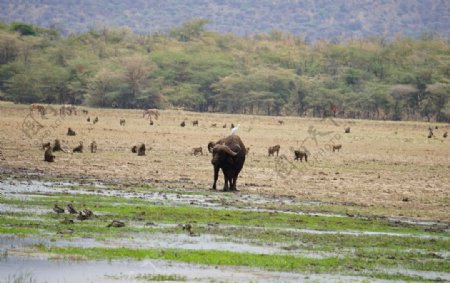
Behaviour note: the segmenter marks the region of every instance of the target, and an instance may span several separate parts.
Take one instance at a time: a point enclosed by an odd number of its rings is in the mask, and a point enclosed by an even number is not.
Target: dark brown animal
[[[212,141],[210,141],[207,146],[209,152],[212,153],[213,151],[213,149],[216,143]]]
[[[182,121],[180,125],[181,127],[185,127],[186,124],[185,121]]]
[[[95,124],[99,121],[98,117],[95,117],[93,121],[93,124]]]
[[[43,143],[42,146],[43,151],[44,150],[48,147],[51,147],[51,143],[49,142],[45,143]]]
[[[82,113],[87,115],[88,114],[88,110],[84,109],[83,108]]]
[[[283,125],[284,123],[284,121],[282,120],[278,120],[279,125]]]
[[[138,147],[139,146],[135,145],[131,148],[131,152],[133,153],[137,153],[137,149]]]
[[[46,114],[45,107],[44,105],[38,104],[32,103],[34,104],[31,104],[30,108],[30,112],[32,115],[35,110],[43,116]]]
[[[44,161],[49,162],[54,162],[55,160],[55,155],[53,155],[52,147],[49,145],[46,149],[44,153]]]
[[[62,147],[61,146],[60,141],[59,139],[55,139],[53,147],[53,150],[54,152],[59,151],[63,151]]]
[[[126,120],[124,119],[120,119],[120,126],[125,126]]]
[[[268,156],[274,156],[275,151],[278,157],[279,154],[280,146],[281,145],[274,145],[276,146],[272,146],[268,148]]]
[[[348,128],[345,128],[345,133],[350,133],[350,127],[346,127]]]
[[[83,151],[83,142],[79,142],[81,143],[76,147],[73,149],[73,153],[82,153]]]
[[[64,213],[65,211],[64,209],[60,207],[56,204],[54,204],[53,211],[54,211],[59,214]]]
[[[143,117],[144,119],[147,114],[151,120],[151,116],[154,116],[157,121],[160,115],[159,111],[157,110],[159,109],[146,109],[148,110],[144,110],[144,112]]]
[[[430,126],[429,131],[428,138],[432,138],[434,135],[433,131]]]
[[[141,156],[145,156],[145,152],[146,148],[145,149],[145,144],[141,144],[138,148],[138,150],[137,148],[138,154],[136,155]]]
[[[226,128],[227,126],[227,124],[225,124],[224,123],[223,128]]]
[[[72,114],[77,115],[76,107],[74,105],[70,104],[66,104],[62,106],[61,105],[60,111],[60,115],[62,116],[67,114],[72,115]]]
[[[303,162],[303,157],[307,163],[307,153],[303,151],[299,150],[295,150],[294,152],[295,158],[296,161],[301,160],[299,161]]]
[[[446,131],[443,135],[443,138],[447,138],[448,134]]]
[[[192,151],[192,155],[195,155],[193,156],[199,155],[197,154],[203,155],[202,147],[195,147],[197,148],[193,148]]]
[[[230,128],[231,129],[233,129],[235,127],[233,123],[231,123]]]
[[[211,162],[213,166],[214,170],[214,180],[212,188],[214,190],[216,190],[216,185],[218,177],[219,171],[221,169],[223,173],[224,177],[224,184],[223,191],[237,191],[236,185],[239,173],[242,169],[245,162],[246,151],[243,143],[239,136],[235,135],[231,135],[218,141],[213,148],[213,154]]]
[[[70,214],[76,214],[78,213],[76,209],[74,208],[72,204],[69,203],[67,206],[67,209]]]
[[[69,136],[75,136],[76,134],[76,133],[73,129],[72,130],[69,126],[67,134]]]
[[[151,126],[155,124],[154,123],[152,119],[151,118],[149,123]]]
[[[97,151],[97,143],[94,141],[92,141],[90,145],[90,149],[91,153],[96,153]]]
[[[334,153],[337,149],[338,153],[342,147],[342,145],[340,144],[336,145],[332,145],[332,150]]]
[[[86,121],[89,122],[90,122],[90,117],[88,117]]]
[[[213,123],[212,125],[211,123],[211,127],[215,127],[213,128],[217,127],[217,123]]]
[[[194,126],[198,126],[199,125],[199,121],[197,120],[193,121],[192,122],[193,127]]]

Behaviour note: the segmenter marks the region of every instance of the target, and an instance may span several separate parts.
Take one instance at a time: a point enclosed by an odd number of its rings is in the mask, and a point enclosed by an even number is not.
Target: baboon
[[[268,148],[268,156],[274,156],[275,151],[276,152],[278,157],[279,153],[280,147],[280,145],[274,145],[276,146],[272,146]]]
[[[82,112],[84,114],[88,114],[88,110],[83,109]]]
[[[67,209],[70,214],[76,214],[78,213],[75,208],[74,208],[72,204],[69,203],[67,206]]]
[[[54,162],[55,160],[55,155],[53,155],[52,147],[49,145],[46,149],[44,153],[44,161],[49,162]]]
[[[125,126],[126,121],[124,120],[126,119],[120,119],[120,126]]]
[[[217,127],[217,123],[213,123],[212,125],[211,123],[211,127]]]
[[[350,127],[346,127],[348,128],[345,128],[345,133],[350,133]]]
[[[294,152],[295,156],[295,160],[301,160],[299,161],[303,162],[303,157],[307,163],[307,153],[303,151],[299,150],[295,150]]]
[[[145,144],[141,144],[138,148],[138,156],[145,156],[145,152],[146,148],[145,149]]]
[[[90,145],[90,149],[91,153],[96,153],[97,149],[97,143],[94,141],[92,141]]]
[[[193,127],[194,126],[198,126],[199,125],[199,121],[197,120],[193,121],[192,122]]]
[[[56,204],[54,204],[53,211],[54,211],[59,214],[64,213],[65,211],[64,209],[60,207]]]
[[[98,117],[95,117],[94,121],[93,119],[93,124],[95,124],[99,121]]]
[[[226,128],[227,126],[227,124],[225,124],[224,123],[223,128]]]
[[[429,131],[428,138],[431,138],[435,135],[434,134],[431,128],[429,128]]]
[[[438,126],[435,126],[435,129],[438,129]]]
[[[233,129],[235,127],[233,123],[231,123],[230,128],[231,129]]]
[[[448,134],[446,131],[443,135],[443,138],[447,138]]]
[[[185,121],[182,121],[180,125],[181,127],[185,127],[186,124]]]
[[[61,145],[59,139],[55,139],[53,147],[53,150],[54,152],[59,151],[63,151],[61,147]]]
[[[83,142],[80,141],[80,144],[76,147],[73,149],[73,153],[82,153],[83,151]]]
[[[196,155],[201,154],[199,155],[203,155],[202,147],[197,147],[192,149],[192,154],[196,156]]]
[[[154,125],[154,123],[152,119],[150,117],[150,123],[149,121],[150,126]]]
[[[87,122],[90,122],[90,117],[88,117],[87,120]]]
[[[278,120],[278,123],[281,125],[285,124],[284,123],[284,121],[282,120]]]
[[[131,152],[133,153],[137,153],[137,145],[135,145],[131,148]]]
[[[337,149],[338,153],[342,147],[342,145],[340,144],[336,145],[334,145],[332,146],[332,150],[334,153]]]
[[[45,143],[43,143],[42,146],[43,151],[44,150],[48,147],[51,147],[51,143],[49,142]]]
[[[69,126],[67,134],[69,136],[75,136],[76,134],[74,130],[72,130]]]

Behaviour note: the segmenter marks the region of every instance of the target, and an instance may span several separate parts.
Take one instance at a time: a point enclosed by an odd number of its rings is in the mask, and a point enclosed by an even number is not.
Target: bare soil
[[[49,113],[44,119],[36,113],[30,117],[29,106],[0,102],[0,167],[11,175],[22,172],[40,172],[46,175],[79,179],[88,177],[104,181],[153,184],[159,187],[192,188],[210,190],[212,182],[212,167],[206,145],[210,141],[215,141],[229,134],[231,123],[240,124],[238,134],[250,150],[243,170],[238,181],[238,189],[246,193],[251,193],[294,196],[303,200],[313,200],[329,203],[363,207],[392,216],[404,216],[419,219],[450,221],[450,139],[442,137],[443,133],[450,130],[450,125],[436,123],[325,119],[196,113],[174,110],[160,111],[161,117],[150,127],[149,120],[142,117],[143,111],[137,110],[79,108],[87,109],[90,113],[63,117]],[[63,147],[68,153],[56,152],[56,161],[51,163],[44,162],[43,142],[52,142],[60,138]],[[293,149],[309,150],[310,155],[307,163],[294,160]],[[131,153],[131,146],[144,142],[147,148],[146,157]],[[267,157],[267,147],[280,144],[280,157]],[[203,146],[203,156],[192,156],[191,148]],[[71,153],[81,140],[84,144],[84,153]],[[89,144],[95,140],[98,145],[98,153],[90,153]],[[343,144],[339,152],[331,152],[331,144]],[[429,125],[434,128],[435,138],[427,138]],[[75,130],[77,136],[66,136],[68,126]],[[120,126],[120,118],[126,119],[126,126]],[[194,119],[199,121],[199,127],[191,126]],[[344,134],[345,127],[351,127],[350,134]],[[186,127],[179,127],[182,120],[186,120]],[[96,116],[99,120],[98,124],[91,123]],[[279,120],[283,120],[285,124],[280,125]],[[86,121],[87,117],[91,117],[91,122]],[[211,127],[216,122],[218,127]]]

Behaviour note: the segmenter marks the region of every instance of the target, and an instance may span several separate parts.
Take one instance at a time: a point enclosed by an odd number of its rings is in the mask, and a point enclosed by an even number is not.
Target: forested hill
[[[450,34],[450,1],[446,0],[291,0],[166,0],[97,0],[93,1],[51,0],[0,0],[0,22],[25,21],[41,26],[55,28],[64,34],[87,31],[97,25],[112,26],[126,26],[137,33],[148,34],[160,31],[164,32],[194,18],[200,18],[209,20],[207,29],[221,33],[230,32],[239,35],[251,35],[269,32],[274,29],[304,36],[308,42],[319,39],[336,40],[377,35],[390,37],[399,34],[415,37],[424,33],[435,32],[447,38]]]

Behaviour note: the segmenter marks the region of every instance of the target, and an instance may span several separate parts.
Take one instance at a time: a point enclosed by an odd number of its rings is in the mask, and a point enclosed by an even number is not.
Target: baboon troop
[[[80,144],[76,147],[73,149],[73,153],[82,153],[83,151],[83,142],[80,141]]]
[[[49,143],[49,145],[46,148],[46,149],[44,153],[44,161],[49,162],[54,162],[55,160],[55,155],[53,153],[52,148]]]
[[[185,127],[186,124],[185,121],[182,121],[180,125],[181,127]]]
[[[193,121],[192,122],[193,127],[194,126],[198,126],[199,125],[199,121],[197,120]]]
[[[346,127],[348,128],[345,128],[345,133],[350,133],[350,127]]]
[[[278,157],[279,154],[280,146],[281,145],[274,145],[276,146],[272,146],[268,148],[268,156],[274,156],[275,151]]]
[[[342,147],[342,145],[340,144],[336,145],[332,145],[332,150],[334,153],[337,149],[338,153]]]
[[[75,136],[76,134],[74,130],[69,127],[67,133],[68,136]]]
[[[199,155],[197,154],[203,155],[202,147],[195,147],[197,148],[193,148],[192,151],[192,155],[195,155],[193,156]]]
[[[95,117],[94,121],[93,119],[93,124],[95,124],[99,121],[98,117]]]
[[[97,151],[97,143],[94,141],[92,141],[90,145],[90,149],[91,153],[96,153]]]
[[[296,161],[301,160],[299,161],[303,162],[303,157],[305,160],[306,163],[307,161],[307,153],[304,151],[299,150],[295,150],[294,152],[295,158]]]
[[[126,119],[120,119],[120,126],[125,126],[126,121],[124,120]]]

